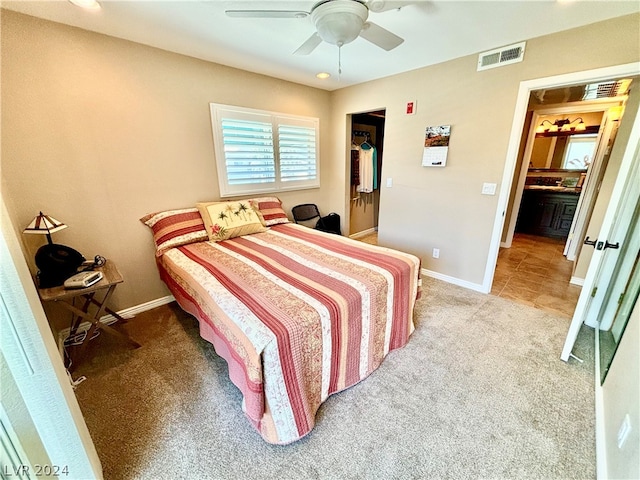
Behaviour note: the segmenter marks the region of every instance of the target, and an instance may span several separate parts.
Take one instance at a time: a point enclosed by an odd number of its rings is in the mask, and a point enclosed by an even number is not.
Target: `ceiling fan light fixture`
[[[315,75],[319,79],[324,79],[322,80],[329,78],[331,75],[329,73],[325,72],[321,72]]]
[[[97,0],[69,0],[69,2],[79,7],[86,9],[93,10],[97,10],[101,9],[101,6]]]
[[[349,43],[357,38],[361,31],[368,16],[368,10],[366,6],[359,2],[351,0],[334,0],[329,2],[318,5],[311,13],[312,19],[316,27],[318,35],[326,42],[331,44],[340,46]]]

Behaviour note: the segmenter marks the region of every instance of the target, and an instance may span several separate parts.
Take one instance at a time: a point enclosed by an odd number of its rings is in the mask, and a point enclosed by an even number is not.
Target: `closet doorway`
[[[380,184],[383,156],[385,117],[385,110],[376,110],[351,115],[351,152],[349,172],[350,211],[349,220],[349,236],[353,238],[363,237],[377,231],[379,210],[380,192]]]

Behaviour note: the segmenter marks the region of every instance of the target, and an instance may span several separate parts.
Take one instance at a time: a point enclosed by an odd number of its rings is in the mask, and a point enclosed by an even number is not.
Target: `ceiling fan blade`
[[[418,0],[369,0],[365,2],[365,4],[371,12],[378,13],[401,8],[410,5],[418,3]]]
[[[225,12],[227,16],[237,18],[304,18],[308,16],[310,12],[291,10],[226,10]]]
[[[363,27],[359,35],[366,40],[387,51],[392,50],[404,42],[404,40],[400,37],[372,22],[366,22]]]
[[[315,33],[310,36],[293,54],[296,55],[308,55],[323,41],[316,31]]]

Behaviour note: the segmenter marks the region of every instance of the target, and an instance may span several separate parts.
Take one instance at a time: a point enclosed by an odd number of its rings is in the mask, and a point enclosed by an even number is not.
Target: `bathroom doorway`
[[[377,232],[380,196],[380,174],[382,169],[384,140],[385,118],[385,109],[353,114],[351,118],[350,160],[348,181],[350,195],[349,236],[353,238],[360,238]]]
[[[498,255],[491,293],[501,296],[570,317],[574,312],[592,252],[589,247],[582,248],[589,224],[593,218],[594,208],[627,99],[632,78],[625,78],[568,87],[531,91],[527,113],[521,137],[521,146],[513,179],[511,198],[505,221],[502,242]],[[584,160],[585,154],[575,158],[570,155],[572,139],[590,138],[596,136],[596,148],[586,161],[577,166],[572,165],[573,160]],[[594,218],[594,225],[602,219]]]

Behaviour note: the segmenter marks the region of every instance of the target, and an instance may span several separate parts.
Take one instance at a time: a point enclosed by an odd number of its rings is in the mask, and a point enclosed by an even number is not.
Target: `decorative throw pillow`
[[[205,241],[209,240],[202,217],[198,209],[192,208],[162,211],[146,215],[139,220],[152,229],[156,250],[156,256],[160,256],[171,248],[196,242]]]
[[[261,197],[259,198],[250,199],[249,201],[257,210],[258,215],[265,226],[270,226],[283,223],[289,223],[290,221],[282,207],[281,201],[276,197]]]
[[[239,236],[262,232],[267,230],[261,221],[257,213],[247,199],[241,201],[198,203],[197,206],[203,219],[210,241],[220,241]]]

